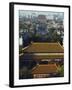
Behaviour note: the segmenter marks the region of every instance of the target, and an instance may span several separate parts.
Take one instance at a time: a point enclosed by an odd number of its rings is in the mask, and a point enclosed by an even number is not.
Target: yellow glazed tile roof
[[[39,65],[35,68],[32,70],[32,74],[43,74],[56,73],[57,72],[57,68],[56,64],[49,64],[45,65]]]
[[[23,52],[34,53],[63,53],[64,52],[64,48],[58,43],[34,43],[30,44],[27,48],[23,49]]]

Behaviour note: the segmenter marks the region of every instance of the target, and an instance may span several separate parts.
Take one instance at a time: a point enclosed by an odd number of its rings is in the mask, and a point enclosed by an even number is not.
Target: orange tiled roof
[[[28,48],[24,49],[23,53],[24,52],[32,53],[36,52],[34,53],[40,53],[38,52],[43,53],[41,52],[48,53],[63,53],[64,51],[63,47],[58,43],[34,43],[30,44]]]
[[[32,70],[32,74],[46,74],[53,73],[57,72],[57,68],[56,64],[49,64],[45,65],[40,65],[35,68]]]

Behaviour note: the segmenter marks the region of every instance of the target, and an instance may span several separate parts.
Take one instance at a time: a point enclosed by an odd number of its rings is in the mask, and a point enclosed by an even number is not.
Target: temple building
[[[41,65],[39,65],[35,67],[32,69],[32,73],[34,78],[46,78],[52,75],[55,75],[57,72],[57,68],[56,64],[45,64],[47,65],[43,64]]]
[[[22,52],[19,54],[20,60],[20,62],[21,66],[28,67],[31,69],[33,76],[33,78],[37,78],[42,77],[40,78],[44,77],[48,77],[56,74],[58,69],[57,70],[58,65],[63,65],[64,63],[64,48],[58,43],[41,43],[37,42],[39,43],[32,42],[30,45],[24,48],[22,48]]]

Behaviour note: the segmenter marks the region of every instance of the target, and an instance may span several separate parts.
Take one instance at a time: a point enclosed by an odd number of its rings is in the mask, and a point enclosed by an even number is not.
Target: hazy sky
[[[19,16],[21,17],[31,15],[29,16],[33,15],[31,16],[37,16],[41,14],[44,15],[46,15],[47,18],[53,18],[54,15],[56,15],[61,18],[63,19],[64,17],[64,13],[62,12],[54,12],[50,11],[52,12],[48,11],[36,11],[24,10],[19,10]]]

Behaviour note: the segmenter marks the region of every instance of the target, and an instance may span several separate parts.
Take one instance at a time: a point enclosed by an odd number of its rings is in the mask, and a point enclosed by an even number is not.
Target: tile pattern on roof
[[[38,65],[34,70],[33,68],[32,74],[45,74],[52,73],[56,73],[57,72],[57,68],[56,64],[48,64],[46,65]]]
[[[24,52],[32,53],[36,52],[34,53],[38,52],[37,53],[41,52],[50,53],[63,53],[64,51],[63,47],[58,43],[41,43],[37,42],[39,43],[34,43],[30,44],[28,48],[24,49],[23,53]]]

